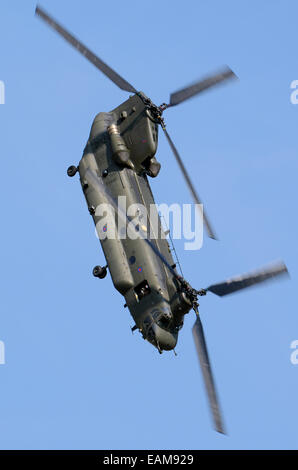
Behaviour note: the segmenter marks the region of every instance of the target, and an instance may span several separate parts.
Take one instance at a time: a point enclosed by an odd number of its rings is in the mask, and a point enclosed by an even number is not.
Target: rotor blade
[[[106,64],[93,53],[81,42],[77,39],[47,14],[47,13],[37,5],[35,13],[38,16],[43,20],[57,32],[76,49],[83,55],[100,70],[111,80],[119,87],[123,90],[130,92],[136,93],[135,88],[125,80]]]
[[[202,204],[202,203],[191,181],[187,171],[178,152],[176,148],[165,127],[162,127],[169,144],[173,152],[177,162],[183,175],[190,190],[194,200],[196,204]],[[204,209],[203,214],[203,218],[208,234],[210,238],[216,239],[215,233],[211,227],[210,223],[206,214],[206,212]]]
[[[96,175],[92,169],[88,168],[85,173],[84,177],[88,183],[95,189],[97,189],[104,194],[106,198],[113,208],[118,215],[125,224],[133,225],[135,229],[143,240],[149,245],[152,250],[160,259],[165,265],[174,277],[180,280],[180,276],[175,272],[171,265],[170,265],[162,254],[148,238],[146,233],[141,227],[128,217],[124,211],[119,207],[114,199],[110,194],[102,182],[101,178]]]
[[[204,91],[213,86],[220,84],[220,83],[229,79],[234,79],[238,77],[233,72],[228,66],[220,72],[214,75],[206,77],[205,79],[201,80],[170,95],[170,101],[169,106],[173,106],[178,104]]]
[[[197,318],[192,330],[195,344],[199,359],[200,364],[202,371],[206,389],[207,392],[211,410],[213,417],[216,430],[221,433],[225,433],[222,421],[220,409],[218,400],[213,376],[206,343],[202,324],[199,316],[196,311]]]
[[[288,275],[288,271],[286,266],[283,262],[279,262],[268,266],[256,271],[232,278],[221,283],[216,284],[209,286],[206,290],[211,292],[219,296],[223,296],[234,292],[268,280],[274,277],[284,275]]]

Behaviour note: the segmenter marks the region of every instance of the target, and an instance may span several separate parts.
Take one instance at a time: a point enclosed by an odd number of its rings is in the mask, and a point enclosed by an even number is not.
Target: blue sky
[[[41,5],[135,86],[159,104],[167,100],[170,93],[227,63],[241,80],[213,90],[166,112],[167,128],[183,156],[220,240],[216,242],[205,238],[203,248],[197,252],[183,252],[183,241],[176,243],[185,276],[198,288],[281,258],[287,263],[292,280],[277,282],[221,299],[211,295],[201,300],[201,312],[228,434],[224,436],[214,433],[191,333],[193,314],[188,315],[177,346],[177,357],[170,353],[160,356],[151,345],[129,330],[133,323],[109,277],[99,282],[91,276],[93,266],[104,260],[78,181],[65,176],[68,165],[79,162],[95,113],[111,110],[128,97],[51,30],[34,17],[35,1],[0,1],[0,78],[5,84],[5,105],[0,105],[1,201],[1,295],[0,340],[5,342],[6,364],[0,366],[0,449],[144,448],[153,449],[271,449],[298,448],[297,421],[298,366],[290,363],[290,343],[298,338],[297,283],[297,169],[297,131],[298,105],[290,104],[291,82],[298,79],[297,54],[297,3],[293,1],[187,1],[115,2],[43,0]],[[190,196],[164,138],[160,136],[158,155],[163,170],[151,186],[158,202],[191,202]]]

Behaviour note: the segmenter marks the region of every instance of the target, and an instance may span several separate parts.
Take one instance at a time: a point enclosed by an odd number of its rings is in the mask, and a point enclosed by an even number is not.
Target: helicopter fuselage
[[[148,237],[166,260],[169,265],[175,267],[170,248],[166,238],[148,181],[147,176],[157,176],[160,166],[155,157],[158,141],[158,126],[143,100],[144,94],[136,94],[109,113],[99,113],[94,119],[89,138],[79,165],[80,180],[89,211],[93,218],[114,286],[123,296],[138,329],[146,339],[160,351],[173,349],[177,342],[179,329],[183,326],[184,315],[191,309],[192,305],[175,278],[160,259],[153,254],[152,250],[142,238],[138,238],[134,227],[128,234],[128,227],[121,227],[117,216],[109,206],[105,194],[87,183],[85,175],[88,168],[100,177],[108,192],[115,200],[125,204],[125,213],[129,207],[129,216],[147,232]]]

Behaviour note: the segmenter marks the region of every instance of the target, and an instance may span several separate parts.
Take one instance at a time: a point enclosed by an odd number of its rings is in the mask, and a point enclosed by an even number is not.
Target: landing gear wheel
[[[77,174],[78,168],[75,166],[74,165],[70,166],[67,170],[67,174],[70,178],[71,177],[75,176],[76,172]]]
[[[93,268],[93,276],[97,278],[102,279],[106,277],[107,273],[107,266],[102,267],[98,265]]]

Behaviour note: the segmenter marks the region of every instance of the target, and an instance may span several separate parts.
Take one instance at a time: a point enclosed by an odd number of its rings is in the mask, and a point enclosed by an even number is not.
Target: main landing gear
[[[93,268],[93,272],[92,272],[94,277],[101,279],[105,278],[107,274],[107,265],[103,267],[102,267],[98,265]]]
[[[78,167],[77,167],[73,165],[71,165],[67,170],[67,174],[70,178],[71,177],[75,176],[78,171]]]

